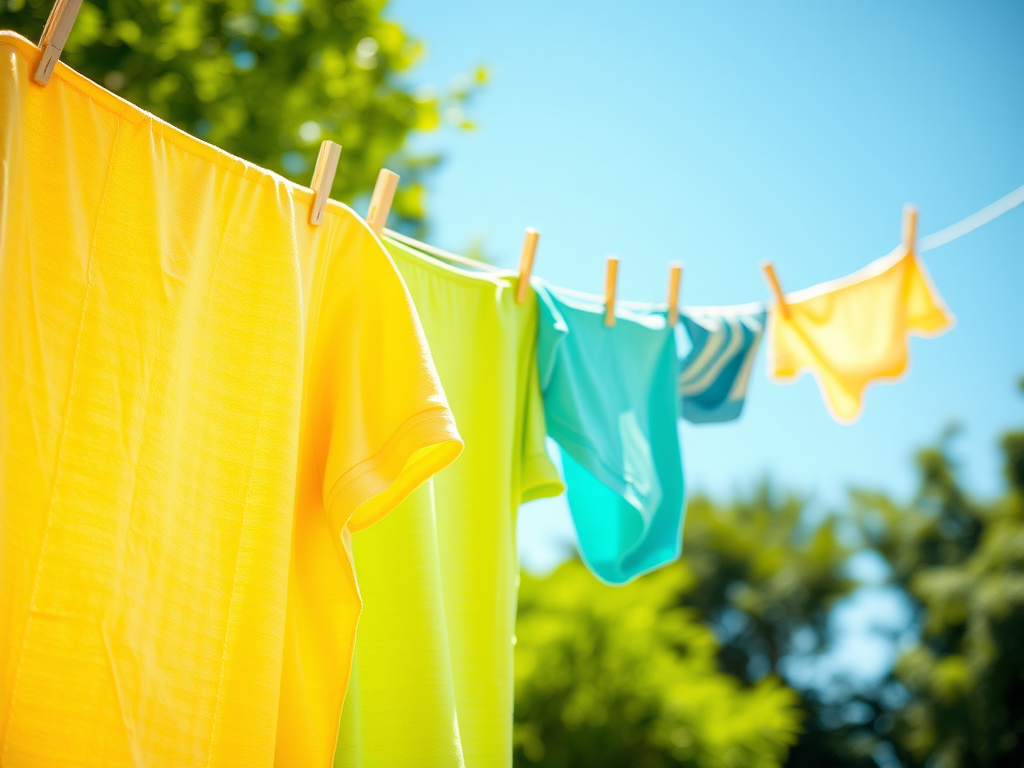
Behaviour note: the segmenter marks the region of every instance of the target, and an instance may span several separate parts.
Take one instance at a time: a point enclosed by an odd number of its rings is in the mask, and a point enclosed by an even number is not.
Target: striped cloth
[[[763,304],[749,304],[735,307],[690,307],[681,309],[680,318],[692,344],[692,349],[681,362],[678,383],[678,393],[681,399],[682,416],[692,423],[706,423],[730,421],[739,417],[743,407],[750,372],[757,349],[765,328],[766,312]]]

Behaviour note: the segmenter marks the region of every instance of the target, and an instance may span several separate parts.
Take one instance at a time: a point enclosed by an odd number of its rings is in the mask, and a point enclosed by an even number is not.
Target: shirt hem
[[[546,453],[538,453],[527,458],[523,464],[523,481],[521,485],[521,495],[520,504],[543,498],[554,498],[565,492],[565,486]]]

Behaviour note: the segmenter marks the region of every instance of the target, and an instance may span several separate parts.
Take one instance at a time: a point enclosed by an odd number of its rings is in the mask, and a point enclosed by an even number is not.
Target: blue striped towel
[[[692,423],[724,422],[738,418],[742,411],[751,368],[766,322],[766,312],[763,304],[749,304],[735,307],[689,307],[680,309],[680,317],[692,344],[692,349],[681,363],[678,384],[682,416]]]

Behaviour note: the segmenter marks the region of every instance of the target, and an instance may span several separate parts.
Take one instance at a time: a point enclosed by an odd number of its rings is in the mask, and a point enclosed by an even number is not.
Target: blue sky
[[[470,108],[476,132],[447,131],[420,144],[445,151],[446,162],[431,182],[431,243],[460,252],[477,238],[500,263],[515,265],[526,225],[542,232],[535,272],[554,283],[598,293],[606,254],[620,255],[619,297],[641,301],[663,301],[669,260],[684,261],[683,303],[730,305],[768,298],[757,264],[772,258],[785,288],[795,290],[848,274],[897,245],[903,203],[918,204],[921,236],[954,223],[1024,184],[1024,3],[921,0],[778,2],[504,3],[397,0],[386,11],[427,44],[428,55],[410,79],[443,87],[480,63],[488,67],[493,79]],[[768,475],[825,508],[839,506],[850,486],[866,486],[908,496],[914,489],[913,454],[954,421],[965,429],[953,446],[970,489],[992,495],[1002,489],[997,439],[1003,429],[1024,422],[1024,401],[1013,384],[1024,370],[1024,215],[1024,205],[970,235],[925,255],[927,266],[959,324],[944,337],[912,340],[912,370],[907,380],[870,389],[861,421],[847,428],[831,421],[811,377],[785,387],[768,381],[761,351],[743,419],[729,426],[683,427],[687,487],[725,497]],[[546,568],[571,532],[563,500],[528,504],[521,516],[520,550],[527,566]]]

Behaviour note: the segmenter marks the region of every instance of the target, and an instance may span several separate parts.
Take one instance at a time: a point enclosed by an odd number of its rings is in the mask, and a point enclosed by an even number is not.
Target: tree
[[[794,741],[800,723],[794,694],[772,676],[747,687],[716,668],[717,645],[711,632],[697,621],[692,612],[674,605],[677,592],[693,588],[692,575],[682,567],[669,568],[619,588],[602,585],[577,561],[570,561],[545,579],[522,577],[516,651],[515,763],[519,766],[610,768],[614,766],[727,768],[780,766],[788,745]]]
[[[888,682],[904,691],[903,700],[880,717],[883,731],[903,765],[938,768],[1024,765],[1024,601],[1024,430],[1007,433],[1002,441],[1008,490],[1004,497],[985,504],[969,499],[957,484],[954,465],[945,446],[922,452],[919,458],[923,484],[916,503],[904,509],[879,496],[860,496],[858,511],[865,544],[881,552],[891,566],[890,580],[911,598],[920,635],[918,642],[900,656]]]
[[[393,205],[394,220],[413,230],[425,217],[424,173],[440,160],[402,149],[409,132],[438,130],[443,112],[463,127],[472,127],[459,111],[476,87],[487,79],[482,68],[441,98],[431,89],[410,90],[399,78],[422,56],[423,44],[410,38],[398,24],[381,17],[383,2],[362,0],[89,0],[84,2],[61,59],[95,81],[180,128],[245,159],[278,172],[299,183],[308,185],[321,140],[332,139],[344,147],[333,189],[334,197],[349,201],[372,188],[378,171],[387,161],[403,178]],[[0,0],[0,24],[37,41],[51,6],[50,0]]]
[[[805,502],[791,494],[775,493],[766,481],[749,496],[723,505],[700,495],[688,502],[683,557],[678,566],[692,573],[691,587],[676,594],[677,604],[692,609],[699,618],[713,628],[720,643],[719,661],[721,668],[749,686],[770,675],[789,680],[800,696],[799,707],[804,713],[802,734],[785,763],[792,768],[847,767],[873,766],[873,742],[865,742],[858,723],[851,723],[837,712],[860,697],[852,687],[840,702],[825,697],[814,687],[792,679],[791,670],[829,650],[829,618],[836,602],[852,593],[858,584],[847,576],[846,566],[853,552],[841,542],[842,515],[831,515],[816,523],[809,521]]]
[[[778,681],[785,680],[792,690],[762,707],[727,704],[737,720],[715,716],[732,734],[747,734],[762,724],[770,742],[732,752],[736,766],[760,765],[759,760],[782,760],[789,768],[860,767],[950,768],[1018,766],[1024,764],[1024,479],[1024,431],[1009,432],[1002,440],[1008,491],[996,500],[975,500],[960,487],[949,445],[956,431],[948,431],[938,446],[919,453],[920,490],[904,505],[880,493],[853,491],[849,508],[812,524],[800,498],[772,492],[766,483],[748,497],[722,505],[700,496],[689,501],[682,560],[621,589],[600,586],[577,561],[545,579],[524,578],[517,658],[516,760],[519,766],[701,765],[702,714],[710,711],[703,674],[716,681],[721,701],[744,701],[744,696],[783,691]],[[838,681],[824,691],[793,673],[830,647],[829,618],[838,601],[859,587],[847,574],[850,557],[873,551],[887,567],[887,582],[909,605],[906,629],[919,638],[899,656],[894,669],[879,681]],[[799,739],[785,752],[793,710],[803,711]],[[688,699],[697,706],[680,722],[674,703]],[[685,732],[685,752],[667,735]],[[711,751],[731,748],[719,742]]]

